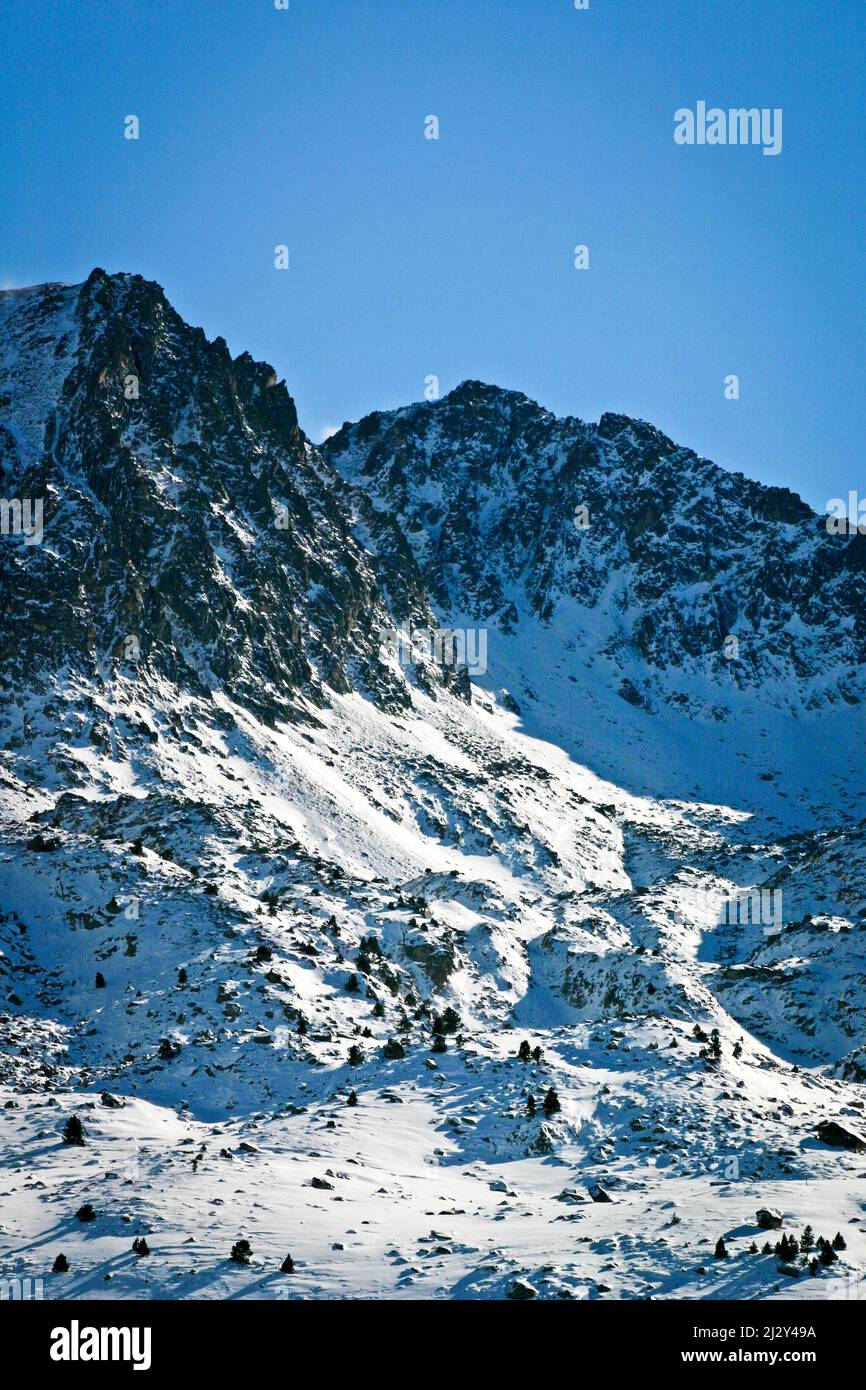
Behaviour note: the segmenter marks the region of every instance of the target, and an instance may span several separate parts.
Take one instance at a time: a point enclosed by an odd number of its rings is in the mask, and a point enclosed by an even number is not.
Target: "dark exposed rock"
[[[538,1296],[538,1291],[532,1284],[525,1280],[521,1279],[517,1279],[512,1284],[508,1292],[507,1298],[516,1301],[528,1301],[534,1299]]]
[[[757,1225],[762,1229],[777,1229],[781,1228],[783,1221],[783,1214],[780,1210],[773,1208],[760,1208],[756,1214]]]
[[[592,1201],[598,1203],[609,1203],[614,1201],[613,1197],[599,1184],[591,1184],[588,1190]]]
[[[829,1145],[842,1148],[859,1153],[866,1153],[866,1139],[862,1134],[835,1121],[822,1121],[817,1128],[818,1138]]]

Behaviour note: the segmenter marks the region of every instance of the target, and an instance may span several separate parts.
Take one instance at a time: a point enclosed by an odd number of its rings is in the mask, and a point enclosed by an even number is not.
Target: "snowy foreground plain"
[[[809,1050],[850,1045],[830,1023],[818,1037],[789,990],[727,985],[736,1019],[718,1003],[719,954],[787,959],[790,949],[758,928],[716,926],[719,904],[737,883],[761,882],[790,859],[789,908],[802,917],[823,874],[819,851],[809,842],[810,875],[797,879],[798,835],[708,802],[658,802],[599,779],[557,746],[522,733],[523,722],[479,689],[471,710],[449,697],[416,697],[419,714],[394,720],[353,695],[337,701],[315,731],[267,730],[236,710],[243,735],[208,732],[190,707],[183,718],[205,747],[159,740],[140,765],[96,759],[86,745],[65,749],[81,766],[89,807],[126,795],[132,840],[152,799],[141,796],[138,779],[183,791],[184,800],[227,817],[228,849],[217,824],[196,879],[182,868],[189,823],[163,821],[174,852],[130,856],[128,843],[94,843],[81,829],[62,833],[65,856],[5,849],[3,865],[33,956],[51,965],[61,1017],[82,1016],[79,1027],[37,1020],[37,1001],[6,1025],[18,1086],[3,1086],[0,1250],[5,1278],[41,1277],[46,1298],[504,1297],[522,1280],[544,1298],[854,1298],[866,1255],[866,1158],[819,1142],[814,1129],[825,1118],[862,1126],[864,1089],[809,1061]],[[462,1017],[463,1046],[438,1055],[410,1035],[404,1059],[384,1060],[379,1049],[395,1032],[395,1005],[386,988],[384,1017],[374,1017],[365,991],[345,992],[358,941],[373,930],[422,995],[431,989],[420,963],[431,945],[447,975],[443,993]],[[776,1256],[750,1253],[759,1206],[780,1207],[788,1231],[844,1236],[848,1249],[816,1278],[780,1273]],[[467,827],[462,848],[413,830],[399,798],[433,751],[439,768],[459,769],[451,811]],[[57,941],[57,908],[132,894],[140,898],[138,922],[120,915]],[[491,814],[490,781],[465,776],[505,760],[512,831],[501,829],[498,854],[471,844]],[[603,715],[588,694],[598,736],[608,720],[613,746],[633,748],[641,715],[620,701]],[[50,806],[52,795],[4,785],[9,818]],[[717,1069],[699,1059],[694,1022],[719,1029],[724,1055]],[[133,984],[112,984],[118,944],[134,933]],[[280,990],[305,1009],[306,1036],[278,1023]],[[563,1107],[554,1117],[526,1117],[526,1094],[541,1098],[552,1084]],[[287,868],[255,849],[303,841],[306,854]],[[74,1112],[86,1127],[83,1148],[61,1143],[62,1123]],[[98,932],[108,985],[94,996],[89,975]],[[122,688],[117,702],[129,720],[160,720]],[[803,957],[809,996],[839,984]],[[347,1066],[347,1039],[363,1024],[364,1064]],[[327,921],[338,918],[343,965],[327,955]],[[147,1041],[167,1036],[183,1050],[164,1062]],[[522,1038],[543,1049],[542,1065],[515,1059]],[[261,885],[281,888],[277,909],[261,915]],[[239,1238],[253,1246],[248,1267],[227,1258]],[[251,948],[267,942],[271,961],[250,964]],[[70,1055],[95,1079],[77,1088]],[[48,1055],[57,1071],[40,1084],[37,1064]],[[135,1236],[147,1237],[149,1258],[130,1252]],[[758,1033],[787,1035],[788,1049],[765,1042]],[[86,1224],[74,1214],[87,1201],[98,1215]],[[242,1006],[226,1029],[223,999]],[[126,1101],[120,1109],[100,1102],[104,1089]],[[190,981],[180,989],[169,978],[183,964]],[[49,1273],[61,1250],[71,1272]],[[540,839],[555,855],[536,867]],[[283,986],[261,984],[275,965]],[[730,1258],[712,1258],[720,1234]],[[846,931],[840,918],[820,940]],[[613,1200],[593,1202],[597,1182]],[[288,1252],[296,1272],[278,1272]]]

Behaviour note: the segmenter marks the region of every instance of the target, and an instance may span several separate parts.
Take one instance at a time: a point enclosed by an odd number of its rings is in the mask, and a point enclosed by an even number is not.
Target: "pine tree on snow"
[[[85,1132],[78,1116],[74,1114],[67,1119],[62,1135],[64,1144],[83,1146],[85,1142]]]
[[[547,1092],[544,1098],[543,1105],[544,1114],[549,1117],[561,1110],[559,1099],[555,1090],[552,1086]]]

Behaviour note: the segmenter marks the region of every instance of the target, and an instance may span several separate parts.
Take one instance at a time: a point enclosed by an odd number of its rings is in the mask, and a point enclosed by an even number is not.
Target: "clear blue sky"
[[[586,12],[566,0],[291,0],[287,12],[261,0],[5,0],[0,9],[4,78],[0,125],[0,284],[83,279],[95,264],[157,279],[184,318],[275,365],[297,401],[302,424],[314,438],[346,419],[423,397],[425,375],[438,374],[443,393],[468,376],[518,388],[557,412],[594,420],[606,409],[642,416],[721,464],[799,491],[817,507],[855,487],[866,494],[863,300],[864,218],[863,116],[864,0],[592,0]],[[757,147],[680,147],[673,142],[674,110],[702,99],[716,105],[783,108],[783,152],[768,158]],[[141,120],[139,142],[123,139],[123,119],[133,113]],[[590,245],[590,270],[573,269],[575,244]],[[724,400],[723,377],[740,376],[740,400]],[[272,268],[278,243],[290,247],[290,270]],[[424,140],[424,118],[440,120],[440,140]]]

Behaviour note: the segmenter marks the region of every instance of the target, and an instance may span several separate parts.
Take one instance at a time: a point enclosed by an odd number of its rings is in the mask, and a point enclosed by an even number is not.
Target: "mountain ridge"
[[[866,581],[866,545],[862,536],[832,536],[808,505],[788,490],[763,486],[719,468],[645,423],[607,413],[595,427],[571,417],[560,420],[517,393],[467,383],[440,400],[369,416],[328,438],[321,449],[343,476],[398,516],[437,604],[510,630],[520,603],[509,590],[518,581],[529,608],[548,622],[563,599],[576,601],[575,622],[611,603],[602,643],[624,665],[632,649],[653,669],[655,694],[677,703],[685,694],[660,678],[663,667],[677,664],[720,687],[751,688],[788,701],[796,685],[803,706],[828,698],[862,702],[866,628],[862,618]],[[609,577],[621,574],[623,593],[610,593]]]

